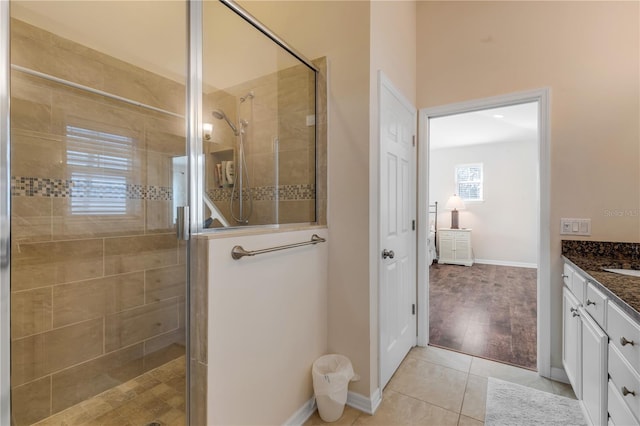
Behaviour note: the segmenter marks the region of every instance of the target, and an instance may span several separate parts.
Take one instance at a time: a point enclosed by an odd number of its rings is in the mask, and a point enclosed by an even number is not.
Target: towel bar
[[[245,250],[243,247],[238,245],[234,246],[231,252],[231,255],[234,260],[238,260],[245,256],[254,256],[260,254],[302,246],[324,242],[326,241],[326,239],[318,236],[317,234],[313,234],[310,241],[303,242],[269,248],[265,249],[250,251]]]

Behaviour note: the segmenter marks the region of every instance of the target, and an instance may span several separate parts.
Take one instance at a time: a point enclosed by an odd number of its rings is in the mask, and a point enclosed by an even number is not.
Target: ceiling
[[[157,0],[119,1],[90,0],[80,1],[48,0],[12,0],[11,5],[11,16],[73,41],[134,65],[184,84],[187,72],[187,9],[185,1]],[[295,59],[256,30],[218,1],[204,1],[203,36],[203,73],[205,87],[223,89],[266,75],[295,64]]]
[[[429,123],[430,131],[430,149],[442,149],[482,144],[537,140],[538,102],[523,104],[482,110],[431,119]]]

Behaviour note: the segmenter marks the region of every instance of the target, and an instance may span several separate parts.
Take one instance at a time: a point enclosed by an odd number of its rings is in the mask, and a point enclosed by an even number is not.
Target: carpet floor
[[[434,264],[430,268],[430,344],[472,355],[535,370],[537,350],[537,269],[475,264],[470,267],[454,265]]]

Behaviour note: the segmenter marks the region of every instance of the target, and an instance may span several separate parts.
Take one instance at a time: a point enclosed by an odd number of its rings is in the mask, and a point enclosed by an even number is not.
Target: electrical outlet
[[[591,219],[589,218],[584,219],[568,218],[561,218],[561,227],[560,231],[561,235],[572,235],[591,236]]]

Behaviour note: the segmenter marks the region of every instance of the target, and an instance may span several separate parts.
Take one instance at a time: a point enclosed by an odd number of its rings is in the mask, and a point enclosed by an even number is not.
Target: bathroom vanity
[[[640,277],[605,271],[607,269],[640,270],[640,262],[637,255],[640,244],[584,241],[563,241],[562,251],[564,263],[562,276],[563,282],[563,326],[562,357],[564,367],[577,398],[581,400],[590,423],[596,425],[640,425]]]

